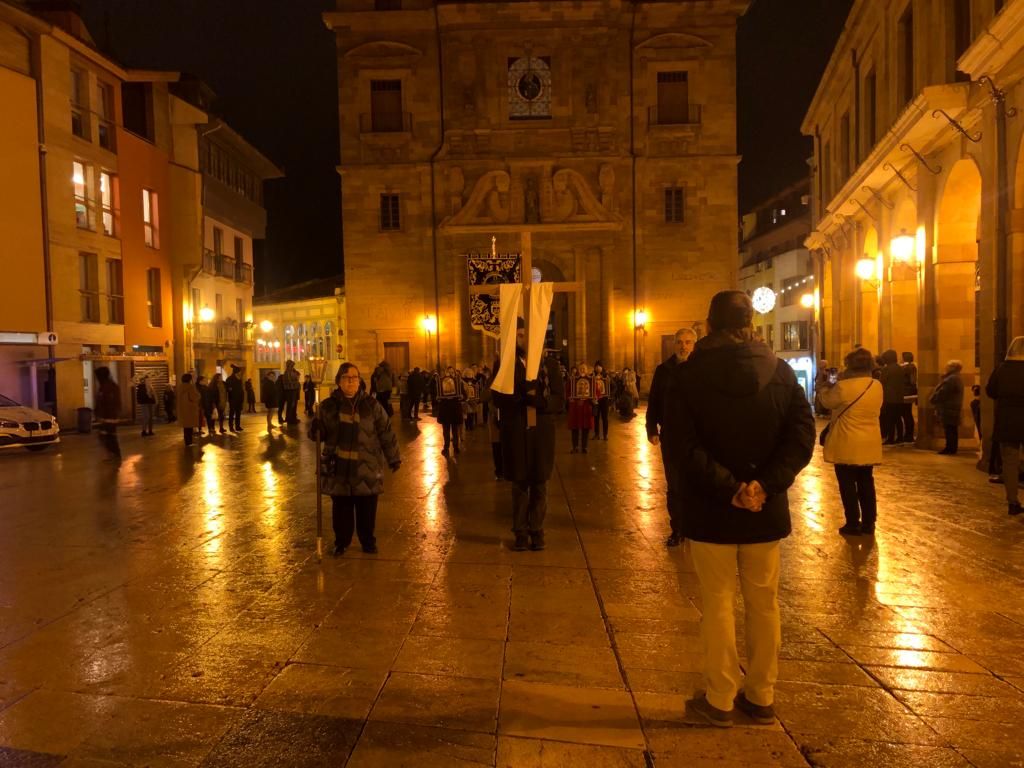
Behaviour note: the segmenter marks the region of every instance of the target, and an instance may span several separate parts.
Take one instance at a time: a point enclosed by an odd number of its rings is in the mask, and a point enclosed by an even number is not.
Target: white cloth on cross
[[[499,346],[501,364],[492,384],[493,391],[505,394],[514,394],[515,365],[506,362],[516,360],[517,319],[522,315],[523,301],[523,285],[518,283],[506,283],[499,286],[500,341]],[[526,365],[529,380],[534,378],[540,368],[554,290],[553,282],[531,284],[529,334]]]

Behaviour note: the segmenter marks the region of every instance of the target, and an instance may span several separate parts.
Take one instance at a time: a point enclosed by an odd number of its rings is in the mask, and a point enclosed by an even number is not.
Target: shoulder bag
[[[872,378],[868,385],[860,395],[840,412],[838,416],[823,429],[819,436],[819,445],[824,446],[832,425],[839,422],[843,415],[859,401],[871,388],[876,381]]]

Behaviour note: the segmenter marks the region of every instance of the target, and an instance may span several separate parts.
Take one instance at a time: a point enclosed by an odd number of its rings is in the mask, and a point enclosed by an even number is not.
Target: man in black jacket
[[[555,415],[564,411],[564,385],[559,366],[551,357],[542,360],[539,371],[528,380],[526,368],[525,333],[520,320],[518,331],[513,394],[493,393],[493,400],[501,412],[500,434],[503,464],[503,477],[512,484],[514,551],[539,551],[545,549],[544,524],[547,508],[547,483],[554,469]]]
[[[244,404],[244,387],[241,375],[241,369],[237,366],[231,365],[232,374],[224,381],[227,393],[229,416],[229,427],[232,432],[238,432],[242,431],[240,420]]]
[[[691,552],[701,587],[703,614],[701,626],[707,690],[689,702],[695,712],[714,725],[731,726],[734,704],[758,723],[774,723],[773,701],[781,636],[778,594],[780,541],[792,531],[786,491],[814,454],[815,428],[810,406],[790,367],[761,342],[753,340],[751,301],[742,291],[725,291],[714,296],[708,313],[709,336],[698,342],[686,365],[676,369],[667,399],[665,453],[680,474],[684,537],[691,540]],[[742,687],[735,635],[734,606],[737,568],[739,572],[746,616],[747,675]]]
[[[675,335],[675,353],[656,367],[649,394],[646,421],[646,429],[649,442],[654,445],[661,445],[664,429],[664,401],[666,390],[676,368],[687,360],[692,351],[697,340],[697,333],[691,328],[680,328]],[[662,455],[666,481],[667,501],[670,524],[670,534],[666,542],[669,547],[679,546],[683,542],[681,511],[679,503],[678,478],[671,465],[666,461],[663,447]]]

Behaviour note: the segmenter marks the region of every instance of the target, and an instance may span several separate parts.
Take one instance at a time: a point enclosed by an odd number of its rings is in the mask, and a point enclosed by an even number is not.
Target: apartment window
[[[99,82],[97,90],[98,138],[100,146],[111,151],[115,150],[114,141],[115,137],[114,122],[115,117],[114,106],[114,88],[110,83]]]
[[[839,161],[840,183],[845,183],[849,178],[851,174],[850,152],[851,148],[850,135],[850,120],[849,113],[844,113],[841,118],[840,123],[839,152]]]
[[[666,223],[683,223],[685,216],[685,193],[683,187],[671,187],[664,190],[664,217]]]
[[[216,255],[221,255],[223,252],[223,236],[224,234],[222,229],[218,227],[213,227],[213,250]]]
[[[82,322],[96,323],[100,322],[98,270],[98,258],[96,253],[80,253],[80,283],[81,317]]]
[[[236,319],[239,324],[245,322],[245,305],[243,299],[236,299],[236,305],[235,309],[236,313]]]
[[[399,132],[404,131],[402,105],[402,85],[401,80],[371,80],[371,126],[373,132]]]
[[[191,294],[192,314],[193,322],[198,322],[201,308],[201,292],[199,288],[192,288]]]
[[[162,308],[161,275],[159,268],[151,268],[147,270],[147,302],[149,322],[150,327],[158,328],[162,326]]]
[[[241,265],[244,261],[244,240],[240,237],[234,237],[234,256],[237,264]]]
[[[87,73],[81,69],[72,66],[70,73],[71,131],[76,136],[88,140],[88,108],[86,96],[87,92]]]
[[[108,301],[108,322],[114,324],[124,324],[124,297],[122,264],[119,259],[106,259],[107,273]]]
[[[85,164],[78,161],[73,161],[73,182],[74,202],[77,227],[81,229],[94,229],[94,216],[89,204],[88,194],[89,186],[89,177],[91,173],[91,168],[87,168]]]
[[[223,294],[215,294],[215,318],[217,325],[218,338],[223,338],[225,326],[223,322],[224,317],[223,310]]]
[[[864,88],[864,109],[863,113],[864,125],[864,156],[871,152],[877,141],[877,77],[873,68],[865,77]]]
[[[948,6],[952,23],[951,37],[952,49],[952,73],[954,81],[963,82],[969,81],[970,78],[968,74],[957,70],[956,63],[971,45],[973,35],[972,30],[972,5],[971,0],[949,0],[950,6]]]
[[[688,72],[658,72],[657,77],[657,118],[656,123],[662,125],[670,125],[687,124],[695,121],[690,119],[690,109],[688,91]]]
[[[113,202],[114,198],[113,185],[113,179],[112,175],[106,172],[100,172],[100,190],[101,216],[104,235],[115,236],[115,212]]]
[[[152,95],[152,86],[148,83],[123,83],[121,87],[123,123],[124,127],[136,135],[149,141],[154,141],[154,127]]]
[[[899,92],[899,105],[901,109],[907,105],[915,95],[914,58],[914,29],[913,0],[910,0],[897,25],[898,84]]]
[[[380,194],[380,227],[381,231],[396,231],[401,229],[400,210],[400,196],[397,194]]]
[[[152,248],[159,248],[159,225],[158,196],[156,192],[148,189],[143,189],[142,193],[144,232],[144,238],[146,245]]]
[[[802,293],[799,289],[800,285],[806,283],[806,278],[802,277],[795,277],[784,280],[781,287],[781,292],[780,302],[782,307],[789,307],[797,304]]]
[[[775,350],[775,325],[770,323],[767,327],[767,335],[765,340],[770,349]]]
[[[800,351],[808,349],[808,329],[809,323],[805,321],[782,323],[782,349],[786,351]]]

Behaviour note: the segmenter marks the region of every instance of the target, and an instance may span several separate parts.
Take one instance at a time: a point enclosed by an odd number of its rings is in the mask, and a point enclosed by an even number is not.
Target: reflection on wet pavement
[[[491,480],[488,435],[477,430],[457,463],[442,460],[438,427],[429,419],[399,427],[405,460],[400,474],[388,478],[378,517],[379,556],[349,550],[344,558],[316,563],[310,445],[300,430],[267,438],[258,415],[241,435],[212,438],[200,459],[184,453],[178,432],[166,426],[148,441],[125,434],[121,469],[104,462],[93,438],[70,435],[58,453],[0,455],[5,500],[0,511],[0,765],[6,766],[524,766],[878,766],[1011,766],[1024,764],[1024,526],[1006,516],[999,487],[989,486],[968,456],[946,459],[904,448],[890,451],[879,474],[880,518],[876,539],[842,539],[834,532],[842,520],[834,477],[817,457],[792,492],[795,534],[785,543],[781,593],[785,636],[776,703],[782,724],[720,731],[688,721],[682,700],[701,685],[698,586],[685,548],[666,550],[660,455],[643,440],[642,418],[619,424],[586,455],[570,455],[561,429],[557,474],[552,483],[545,553],[510,551],[508,486]]]

